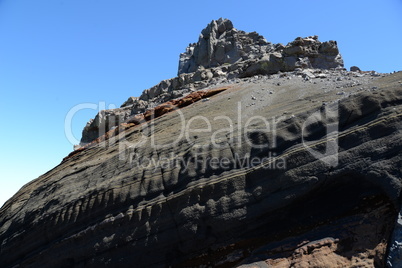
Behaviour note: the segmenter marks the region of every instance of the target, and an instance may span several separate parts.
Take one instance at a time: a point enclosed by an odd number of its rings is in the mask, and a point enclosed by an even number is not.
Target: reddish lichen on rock
[[[222,92],[228,89],[230,87],[219,87],[221,88],[210,89],[193,92],[186,96],[182,98],[174,100],[169,101],[159,105],[152,109],[150,109],[141,114],[134,115],[125,122],[114,128],[110,130],[103,135],[97,138],[91,142],[77,149],[70,153],[67,157],[63,158],[62,162],[66,161],[70,158],[86,149],[117,135],[123,131],[133,127],[157,118],[161,116],[177,109],[183,108],[196,102],[202,99],[208,98],[212,96]]]

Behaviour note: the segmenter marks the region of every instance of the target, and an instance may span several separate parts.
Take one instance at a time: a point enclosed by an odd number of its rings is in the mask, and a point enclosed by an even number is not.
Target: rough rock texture
[[[402,219],[401,210],[398,215],[398,218],[396,223],[394,227],[394,231],[390,241],[388,258],[387,259],[387,266],[390,267],[401,267],[402,265]]]
[[[289,73],[249,77],[229,83],[232,87],[206,101],[197,102],[121,132],[113,139],[106,139],[75,154],[50,171],[21,188],[0,210],[0,262],[2,267],[229,267],[238,266],[255,267],[384,267],[387,257],[387,246],[394,245],[390,255],[400,252],[400,245],[389,239],[400,236],[397,230],[391,235],[399,211],[402,170],[402,72],[390,75],[349,72],[342,70],[296,70]],[[322,158],[316,156],[326,154],[336,139],[337,150]],[[326,133],[327,126],[338,123],[338,132]],[[397,258],[387,258],[393,267],[401,267]],[[182,136],[183,121],[192,131]],[[331,114],[325,121],[317,119]]]
[[[185,53],[180,54],[179,68],[178,75],[185,73],[191,73],[197,71],[200,67],[205,68],[217,67],[226,64],[232,64],[238,61],[246,60],[256,58],[260,58],[266,53],[275,50],[272,44],[266,41],[264,37],[255,32],[249,33],[235,29],[231,21],[230,20],[222,18],[216,21],[214,20],[201,32],[198,43],[190,44]]]
[[[248,33],[235,29],[231,21],[226,19],[214,20],[202,31],[198,42],[191,45],[180,55],[178,77],[164,80],[150,89],[144,90],[140,97],[131,97],[122,104],[121,108],[102,111],[92,120],[88,122],[82,133],[81,145],[89,143],[130,117],[173,99],[182,97],[194,91],[215,85],[224,84],[239,78],[251,77],[255,75],[266,75],[294,71],[301,68],[306,69],[322,69],[343,68],[343,61],[335,41],[320,42],[317,36],[303,38],[299,37],[285,46],[281,44],[272,44],[266,41],[262,36],[255,32]]]
[[[107,132],[114,127],[125,121],[125,120],[131,116],[131,112],[130,109],[120,108],[116,108],[118,109],[114,109],[104,110],[100,111],[95,118],[90,120],[86,125],[83,130],[83,134],[81,140],[81,145],[86,144],[91,142],[100,136],[104,135]]]
[[[72,152],[66,157],[62,160],[64,161],[83,150],[96,145],[103,141],[115,138],[118,134],[132,127],[147,123],[147,122],[155,119],[167,113],[172,112],[187,106],[196,102],[202,99],[205,101],[209,100],[209,96],[210,97],[224,91],[228,89],[228,87],[223,87],[206,90],[202,90],[194,92],[182,98],[169,101],[155,107],[147,110],[141,114],[137,114],[129,117],[123,121],[120,120],[118,125],[109,130],[98,137],[94,138],[91,142],[87,143],[82,146],[75,147],[73,152]]]
[[[257,72],[277,73],[279,71],[291,71],[298,67],[315,68],[327,69],[332,68],[343,67],[343,61],[335,41],[325,42],[321,43],[316,36],[304,38],[299,37],[285,46],[281,44],[272,44],[266,41],[264,37],[255,32],[248,33],[235,29],[231,21],[226,19],[220,19],[216,21],[214,20],[202,31],[197,43],[189,45],[185,52],[180,55],[178,75],[185,73],[191,73],[199,70],[222,66],[226,64],[231,65],[237,63],[250,61],[254,64],[262,59],[262,65],[251,67],[255,69],[262,69]]]

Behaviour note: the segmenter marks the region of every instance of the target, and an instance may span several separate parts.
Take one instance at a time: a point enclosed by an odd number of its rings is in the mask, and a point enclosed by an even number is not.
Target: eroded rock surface
[[[180,57],[179,75],[144,91],[140,97],[130,97],[120,108],[102,111],[84,128],[81,146],[50,171],[22,187],[0,210],[0,267],[249,267],[401,267],[402,261],[400,205],[402,182],[402,72],[389,75],[355,69],[346,72],[335,41],[320,42],[316,36],[298,38],[286,45],[268,43],[261,35],[237,30],[229,20],[221,19],[210,23],[202,32],[198,42],[190,45]]]
[[[0,262],[3,267],[166,267],[228,267],[244,265],[248,267],[382,267],[386,261],[387,246],[395,244],[390,239],[399,208],[402,169],[402,100],[401,73],[390,75],[311,69],[266,76],[262,75],[236,80],[230,88],[204,102],[200,101],[119,133],[115,139],[108,139],[77,153],[50,171],[23,187],[0,209]],[[313,119],[333,114],[328,122],[338,122],[337,150],[322,158],[316,156],[325,154],[335,131],[326,139],[326,122]],[[205,129],[182,136],[183,122],[193,129]],[[270,125],[269,129],[261,118],[266,118]]]
[[[186,52],[180,55],[179,68],[178,75],[185,73],[191,73],[197,71],[200,67],[206,69],[214,67],[218,67],[225,64],[231,65],[237,62],[255,58],[260,58],[265,54],[274,50],[274,45],[266,41],[264,37],[255,32],[249,33],[235,29],[231,21],[227,19],[220,19],[216,21],[214,19],[201,33],[198,42],[191,44],[187,47]]]
[[[323,42],[318,41],[317,36],[303,38],[299,37],[285,46],[281,44],[273,44],[269,42],[262,36],[255,32],[248,33],[235,29],[231,21],[226,19],[221,19],[211,22],[202,32],[197,43],[190,44],[185,53],[180,54],[179,68],[178,75],[185,73],[191,73],[200,70],[243,62],[247,62],[253,66],[254,71],[269,73],[271,74],[280,71],[291,71],[298,67],[328,69],[332,68],[343,67],[343,61],[335,41]],[[230,69],[242,69],[239,65],[233,65]],[[254,65],[261,60],[263,61],[257,66]]]

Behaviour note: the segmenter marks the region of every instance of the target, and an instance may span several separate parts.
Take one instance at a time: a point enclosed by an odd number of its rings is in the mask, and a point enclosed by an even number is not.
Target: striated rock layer
[[[229,267],[384,267],[391,237],[400,205],[402,165],[402,72],[391,75],[337,71],[310,70],[242,79],[223,92],[128,129],[74,154],[52,170],[21,188],[0,210],[0,262],[2,267]],[[398,266],[397,258],[390,258],[390,265]]]

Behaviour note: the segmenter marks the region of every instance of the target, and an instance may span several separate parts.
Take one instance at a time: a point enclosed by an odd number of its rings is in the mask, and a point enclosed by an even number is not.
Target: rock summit
[[[247,63],[251,66],[241,71],[246,71],[247,74],[240,74],[243,76],[252,72],[264,74],[272,74],[281,71],[292,71],[296,68],[311,68],[328,69],[332,68],[343,67],[343,61],[338,49],[336,41],[320,42],[318,36],[314,36],[303,38],[299,37],[285,46],[281,44],[273,44],[269,42],[262,36],[255,32],[248,33],[234,28],[232,22],[227,19],[219,19],[210,23],[201,33],[198,42],[189,45],[184,53],[180,55],[178,75],[185,73],[191,73],[199,70],[206,69],[243,62]],[[262,60],[261,64],[254,65]]]
[[[336,41],[320,42],[317,36],[303,38],[299,37],[286,45],[270,43],[262,36],[255,32],[248,33],[234,28],[230,20],[221,18],[210,23],[201,32],[198,42],[189,45],[184,53],[180,55],[178,77],[165,80],[153,87],[144,91],[140,97],[131,97],[119,108],[100,112],[94,120],[89,121],[82,134],[81,145],[87,144],[129,118],[148,109],[175,98],[183,97],[193,91],[201,89],[214,84],[224,83],[239,78],[251,77],[255,75],[268,75],[280,72],[288,72],[300,69],[320,69],[325,70],[343,68],[343,60],[339,52]]]

